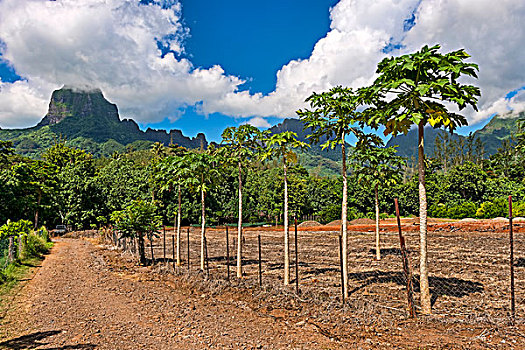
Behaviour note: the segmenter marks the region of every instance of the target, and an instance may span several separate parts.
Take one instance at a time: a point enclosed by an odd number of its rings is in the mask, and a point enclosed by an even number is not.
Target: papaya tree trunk
[[[205,194],[203,190],[201,190],[201,248],[200,265],[201,271],[204,271],[205,267]]]
[[[284,167],[283,165],[284,171],[284,285],[288,285],[290,281],[290,264],[289,243],[289,231],[288,208],[288,194],[287,173],[287,169],[286,156],[283,159]]]
[[[242,172],[241,163],[239,160],[238,165],[238,226],[237,249],[237,277],[240,278],[242,277],[242,203]]]
[[[178,187],[178,207],[177,218],[176,239],[177,243],[176,252],[176,262],[177,266],[181,266],[181,246],[180,242],[181,238],[181,186],[179,182]]]
[[[378,189],[378,185],[377,183],[374,189],[375,193],[375,221],[376,241],[376,259],[379,260],[381,259],[380,246],[380,242],[379,221],[379,210]]]
[[[348,241],[347,218],[347,171],[346,158],[345,139],[345,135],[343,132],[342,139],[342,174],[343,178],[342,209],[342,240],[343,245],[342,249],[343,263],[343,285],[345,299],[349,298],[348,297],[348,259],[347,254]]]
[[[138,235],[138,248],[139,254],[140,264],[144,266],[146,265],[145,248],[144,236],[142,232],[139,232]]]
[[[431,301],[429,288],[427,248],[427,200],[425,178],[425,167],[424,162],[425,158],[424,149],[424,123],[422,120],[418,126],[418,161],[419,183],[420,220],[420,276],[421,306],[423,314],[431,314]]]
[[[147,236],[149,237],[150,245],[151,254],[152,264],[153,265],[155,264],[155,260],[153,248],[153,233],[151,233]]]

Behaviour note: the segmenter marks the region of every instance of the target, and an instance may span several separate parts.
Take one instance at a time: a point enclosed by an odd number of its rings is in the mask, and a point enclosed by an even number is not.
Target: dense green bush
[[[460,219],[471,217],[475,217],[478,207],[475,203],[471,202],[464,202],[459,204],[453,205],[446,205],[442,203],[438,203],[431,206],[429,210],[429,213],[431,217],[443,218]]]
[[[486,219],[498,217],[504,217],[508,216],[508,203],[507,199],[503,198],[498,198],[500,199],[495,199],[491,201],[487,201],[481,204],[479,208],[476,212],[476,217]]]
[[[24,249],[24,253],[25,257],[40,257],[45,254],[49,253],[50,247],[48,242],[44,238],[39,236],[35,234],[29,234],[26,238],[26,243]]]

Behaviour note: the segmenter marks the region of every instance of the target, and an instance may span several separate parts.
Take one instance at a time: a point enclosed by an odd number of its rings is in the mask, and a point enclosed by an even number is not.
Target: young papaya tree
[[[243,210],[242,177],[244,168],[247,166],[247,163],[257,158],[260,146],[261,131],[253,126],[247,124],[236,127],[230,127],[225,129],[222,134],[222,140],[221,145],[224,145],[219,150],[224,162],[237,166],[238,172],[238,215],[237,260],[237,266],[236,273],[238,278],[242,278],[242,224]]]
[[[178,204],[177,208],[176,229],[176,262],[177,266],[181,266],[181,235],[182,203],[182,187],[186,186],[188,177],[190,176],[189,168],[189,164],[186,163],[187,158],[183,157],[187,150],[179,150],[177,155],[171,155],[163,159],[157,166],[158,170],[155,175],[158,179],[157,181],[163,184],[161,188],[162,191],[172,190],[173,186],[177,188]]]
[[[348,258],[347,256],[348,244],[347,211],[348,194],[347,185],[347,170],[346,137],[350,134],[357,136],[362,135],[362,131],[354,125],[362,119],[358,110],[361,105],[361,98],[355,91],[349,88],[338,86],[320,94],[314,93],[305,100],[310,103],[310,109],[296,111],[300,118],[305,124],[305,128],[311,128],[312,132],[308,137],[311,144],[317,144],[322,142],[322,149],[341,147],[342,159],[342,169],[341,169],[343,180],[342,203],[342,211],[341,218],[342,222],[343,264],[343,287],[345,298],[348,298]]]
[[[420,227],[420,284],[422,313],[431,314],[431,302],[428,279],[427,236],[427,200],[425,178],[424,129],[428,125],[434,128],[444,128],[452,133],[458,126],[467,125],[467,119],[461,114],[451,111],[449,107],[455,105],[460,111],[469,106],[476,110],[480,91],[479,87],[461,83],[459,79],[465,77],[477,78],[478,65],[464,61],[471,57],[462,49],[443,54],[439,52],[440,45],[431,47],[425,46],[417,52],[396,57],[385,58],[379,63],[376,72],[378,76],[371,86],[362,89],[360,93],[370,106],[362,115],[368,124],[373,127],[385,126],[384,134],[394,136],[400,133],[407,133],[414,124],[418,130],[418,163],[419,185]]]
[[[260,155],[262,161],[275,158],[281,158],[283,163],[284,187],[284,284],[288,285],[290,281],[290,260],[289,237],[289,226],[288,203],[288,178],[287,174],[289,165],[292,164],[297,163],[297,155],[294,151],[294,149],[305,149],[310,146],[303,141],[297,140],[297,134],[290,131],[284,131],[286,132],[279,133],[263,138],[263,144],[265,145],[265,149]]]
[[[359,139],[352,151],[350,156],[351,160],[351,166],[359,183],[374,190],[375,216],[376,260],[381,260],[380,245],[379,220],[379,191],[380,187],[386,187],[394,185],[400,180],[402,167],[405,163],[404,159],[400,156],[396,156],[397,150],[393,147],[384,148],[383,141],[375,135],[365,135]]]
[[[200,193],[201,205],[201,244],[200,267],[203,272],[205,268],[205,234],[206,228],[205,201],[206,195],[213,185],[215,180],[219,175],[219,173],[216,167],[217,163],[217,156],[207,153],[200,153],[192,152],[184,156],[184,161],[188,166],[189,175],[187,178],[187,183],[192,191],[196,193]]]

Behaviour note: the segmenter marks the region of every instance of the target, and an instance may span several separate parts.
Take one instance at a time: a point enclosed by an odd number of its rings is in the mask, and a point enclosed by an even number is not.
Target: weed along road
[[[192,292],[191,286],[176,283],[175,277],[151,273],[149,268],[140,267],[117,252],[105,249],[87,240],[73,239],[63,239],[56,242],[51,254],[47,256],[32,278],[14,298],[0,324],[0,348],[15,349],[193,349],[206,348],[256,349],[295,348],[336,348],[350,346],[330,339],[312,325],[298,326],[283,319],[260,314],[234,295],[222,295],[218,297]]]

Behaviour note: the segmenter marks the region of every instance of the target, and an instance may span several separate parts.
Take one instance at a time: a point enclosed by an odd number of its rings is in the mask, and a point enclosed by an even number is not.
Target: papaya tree
[[[238,171],[238,215],[237,260],[237,266],[236,273],[238,278],[242,278],[242,229],[243,205],[242,182],[242,175],[247,163],[257,158],[257,154],[260,148],[261,131],[253,126],[247,124],[236,127],[230,127],[225,129],[222,134],[222,143],[223,147],[219,149],[223,159],[225,161],[236,166]]]
[[[264,151],[261,154],[261,159],[264,160],[275,158],[282,158],[283,165],[284,185],[284,284],[288,285],[290,281],[290,260],[289,237],[288,197],[288,178],[287,174],[289,164],[297,163],[297,154],[292,150],[297,149],[304,149],[310,146],[303,141],[297,140],[297,134],[290,131],[285,131],[285,132],[274,134],[263,139],[263,143],[266,147]]]
[[[405,163],[402,157],[396,156],[397,150],[393,147],[384,148],[382,140],[374,135],[365,135],[358,140],[350,155],[352,168],[359,183],[374,190],[375,216],[376,260],[381,260],[380,245],[379,222],[379,188],[391,186],[395,184],[399,181],[402,167]]]
[[[187,159],[184,156],[181,150],[178,155],[173,155],[163,159],[159,164],[156,176],[162,178],[157,181],[163,182],[162,190],[170,190],[176,186],[177,188],[178,204],[177,208],[176,229],[176,262],[177,266],[181,266],[181,240],[182,196],[182,189],[186,184],[189,173],[189,166],[186,162]]]
[[[205,267],[205,241],[206,223],[205,202],[206,194],[208,193],[219,173],[216,167],[217,163],[217,157],[208,153],[200,153],[192,152],[184,156],[184,161],[188,166],[188,172],[187,183],[192,191],[196,193],[200,193],[201,205],[201,243],[200,266],[201,270],[203,271]]]
[[[361,94],[370,106],[363,115],[369,125],[375,127],[384,126],[384,135],[406,134],[414,124],[418,130],[418,152],[420,235],[420,284],[422,313],[431,314],[431,302],[428,279],[427,236],[427,201],[425,177],[424,128],[428,125],[434,128],[444,128],[452,133],[458,126],[468,125],[464,116],[449,109],[450,106],[456,106],[460,111],[469,106],[477,111],[477,103],[481,90],[475,86],[461,83],[459,79],[466,76],[477,78],[478,65],[464,61],[470,57],[464,49],[443,54],[439,52],[440,45],[431,47],[425,46],[417,52],[396,57],[385,58],[379,63],[376,72],[378,76],[370,87],[361,89]]]
[[[348,191],[347,176],[346,137],[350,134],[358,136],[362,134],[361,130],[353,125],[361,119],[358,109],[361,104],[361,98],[356,92],[349,88],[338,86],[320,94],[314,93],[305,100],[310,103],[310,109],[300,110],[296,112],[305,124],[305,128],[311,128],[312,132],[308,137],[310,143],[315,144],[322,142],[322,149],[341,147],[342,167],[341,171],[343,180],[342,203],[342,211],[341,215],[342,227],[342,240],[343,245],[342,249],[343,265],[343,287],[345,298],[348,298],[348,259],[347,255],[348,241],[347,214]]]

